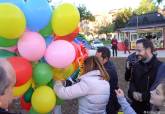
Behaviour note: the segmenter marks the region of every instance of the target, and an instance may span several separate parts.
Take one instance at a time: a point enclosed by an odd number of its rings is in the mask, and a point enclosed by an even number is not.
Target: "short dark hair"
[[[138,40],[137,39],[136,44],[142,43],[145,49],[150,48],[152,53],[155,51],[154,46],[151,40],[144,38]]]
[[[110,50],[106,47],[99,47],[97,50],[98,53],[102,53],[102,55],[103,59],[108,58],[109,60],[110,56]]]
[[[3,95],[5,91],[5,90],[9,85],[9,80],[7,76],[7,74],[3,67],[0,66],[0,95]]]

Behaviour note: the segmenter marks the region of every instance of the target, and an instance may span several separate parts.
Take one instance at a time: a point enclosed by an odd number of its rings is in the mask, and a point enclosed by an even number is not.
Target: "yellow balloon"
[[[54,68],[53,72],[54,74],[54,80],[65,80],[74,73],[74,66],[75,65],[71,64],[67,67],[62,69]]]
[[[12,4],[8,3],[1,3],[0,6],[0,36],[4,37],[8,39],[13,39],[17,38],[22,35],[25,30],[26,26],[26,20],[24,15],[22,11],[16,6]]]
[[[30,87],[32,83],[32,80],[31,79],[23,85],[16,87],[13,88],[13,96],[16,97],[22,96]]]
[[[65,3],[63,4],[58,6],[53,12],[52,25],[54,33],[59,36],[64,36],[69,34],[73,32],[77,27],[80,21],[80,15],[78,9],[73,5],[69,3]]]
[[[49,112],[54,108],[56,101],[55,93],[50,87],[46,86],[41,86],[37,88],[34,92],[32,96],[32,100],[30,101],[32,101],[32,105],[34,109],[35,110],[40,113],[47,113]]]

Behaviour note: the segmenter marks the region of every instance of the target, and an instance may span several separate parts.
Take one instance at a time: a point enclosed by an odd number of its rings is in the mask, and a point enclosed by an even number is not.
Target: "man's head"
[[[12,102],[13,98],[12,91],[14,86],[16,82],[15,72],[14,71],[12,67],[9,62],[5,59],[0,59],[0,108],[4,108],[4,109],[8,108],[8,105]]]
[[[100,47],[97,49],[96,56],[98,57],[102,64],[104,64],[109,61],[110,55],[110,50],[106,47]]]
[[[136,41],[136,53],[139,59],[140,60],[144,61],[152,57],[153,56],[154,48],[153,44],[150,40],[146,39],[140,39]]]

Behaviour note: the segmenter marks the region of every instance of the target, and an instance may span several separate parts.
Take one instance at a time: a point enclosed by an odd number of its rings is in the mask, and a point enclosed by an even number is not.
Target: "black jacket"
[[[128,92],[128,96],[132,99],[133,103],[132,102],[133,106],[133,107],[137,113],[141,113],[145,111],[146,110],[150,110],[150,102],[149,104],[150,96],[150,89],[154,82],[155,81],[159,66],[161,65],[161,63],[154,55],[151,60],[147,63],[142,63],[144,62],[140,61],[135,65],[135,69],[133,71],[133,75],[131,79],[129,88]],[[134,99],[133,96],[133,92],[135,92],[135,91],[140,93],[142,94],[142,98],[143,102],[139,102]]]
[[[118,78],[115,66],[113,63],[113,62],[110,61],[106,63],[105,62],[104,66],[108,73],[110,77],[110,82],[109,80],[110,86],[110,95],[109,102],[108,102],[106,110],[107,114],[115,114],[116,112],[120,107],[120,105],[118,103],[115,91],[115,89],[118,89]]]
[[[5,110],[0,108],[0,114],[17,114],[15,113],[11,113]]]

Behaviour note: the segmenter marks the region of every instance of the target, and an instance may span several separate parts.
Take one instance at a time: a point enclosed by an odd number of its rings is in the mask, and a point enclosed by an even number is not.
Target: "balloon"
[[[27,111],[29,111],[31,107],[31,103],[27,103],[24,99],[25,98],[21,97],[20,100],[21,107]]]
[[[13,88],[13,96],[18,97],[22,96],[28,89],[31,85],[32,81],[31,78],[28,82],[23,85],[16,87]]]
[[[74,71],[74,67],[71,63],[67,68],[60,69],[56,68],[55,67],[53,71],[54,73],[54,80],[66,80]]]
[[[24,0],[0,0],[0,3],[10,3],[15,5],[21,9],[23,12],[25,8],[25,4]]]
[[[29,30],[34,31],[38,31],[42,29],[47,26],[51,18],[51,13],[52,11],[50,6],[47,0],[27,0],[26,4],[26,8],[24,12],[27,20],[27,26]]]
[[[60,36],[64,36],[69,34],[73,32],[77,27],[80,21],[80,15],[78,9],[73,5],[69,3],[65,3],[60,5],[53,11],[52,24],[53,30],[56,35]]]
[[[15,71],[16,75],[16,85],[14,86],[19,86],[25,84],[30,78],[31,80],[32,74],[32,66],[30,62],[25,59],[21,57],[11,57],[9,58],[8,59],[8,60],[13,67]]]
[[[39,33],[33,32],[26,32],[18,42],[18,49],[21,56],[31,61],[37,61],[42,58],[45,52],[46,48],[46,44],[44,39]]]
[[[48,64],[44,63],[39,63],[34,67],[33,72],[33,79],[35,82],[35,83],[37,86],[44,85],[48,84],[52,79],[53,75],[53,70]]]
[[[76,52],[76,55],[75,60],[81,56],[81,50],[79,45],[74,42],[72,42],[72,46],[73,45]]]
[[[0,49],[0,58],[6,58],[14,56],[16,56],[16,54],[6,50],[2,49]]]
[[[56,102],[55,94],[53,90],[49,87],[45,86],[41,86],[37,88],[34,92],[32,96],[32,105],[34,109],[35,110],[40,113],[47,113],[51,111],[54,107]]]
[[[9,47],[13,46],[17,44],[18,38],[16,39],[6,39],[2,37],[0,37],[0,46],[3,47]]]
[[[60,99],[57,95],[56,98],[56,105],[60,105],[64,104],[64,100]]]
[[[23,97],[25,101],[25,102],[30,103],[31,102],[31,98],[34,91],[35,90],[31,87],[32,88],[29,88],[26,92]]]
[[[37,112],[32,108],[31,108],[28,114],[42,114]],[[51,112],[47,113],[41,113],[44,114],[51,114]]]
[[[16,53],[17,51],[17,46],[14,46],[10,47],[0,47],[0,49],[6,50],[10,52]]]
[[[54,84],[54,80],[52,80],[46,85],[52,88],[53,90]]]
[[[52,43],[54,39],[53,36],[49,36],[45,38],[47,48],[50,43],[51,45],[51,41]]]
[[[48,25],[46,27],[39,31],[40,33],[43,37],[47,37],[52,34],[53,31],[52,28],[51,24],[52,26],[51,22],[51,20]]]
[[[72,44],[64,40],[59,40],[52,42],[48,47],[45,54],[45,58],[47,62],[51,65],[56,68],[64,68],[71,64],[75,58],[75,50]]]
[[[22,35],[25,30],[26,24],[25,16],[24,15],[22,11],[16,6],[12,4],[6,3],[1,3],[0,6],[0,36],[4,37],[8,39],[13,39],[17,38]]]
[[[72,63],[75,71],[76,70],[79,68],[79,64],[77,59]]]
[[[74,40],[75,37],[76,39],[76,35],[77,36],[79,32],[79,28],[78,27],[75,31],[68,35],[64,36],[56,36],[56,40],[65,40],[70,41],[70,42]]]

